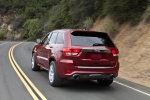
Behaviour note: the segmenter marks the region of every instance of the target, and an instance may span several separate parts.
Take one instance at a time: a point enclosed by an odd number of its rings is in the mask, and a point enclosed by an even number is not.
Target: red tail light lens
[[[72,51],[72,55],[75,56],[79,54],[81,50],[82,49],[76,48],[72,48],[71,51]]]
[[[63,54],[66,56],[71,56],[71,49],[67,48],[66,48],[64,49],[63,50]]]
[[[113,55],[114,56],[118,56],[119,52],[118,49],[111,49],[111,51]]]
[[[64,48],[63,50],[63,54],[66,56],[77,56],[81,51],[81,49],[79,48]]]

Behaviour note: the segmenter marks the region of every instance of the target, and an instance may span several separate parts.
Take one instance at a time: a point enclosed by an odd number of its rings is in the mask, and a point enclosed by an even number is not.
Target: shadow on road
[[[84,91],[89,92],[97,92],[104,91],[102,92],[107,91],[111,92],[109,91],[115,91],[115,87],[114,89],[113,84],[112,85],[107,87],[103,86],[101,86],[95,81],[91,81],[85,80],[83,81],[79,80],[81,81],[77,80],[78,81],[74,80],[64,80],[63,85],[62,87],[54,87],[61,90],[63,90],[73,92],[80,92],[78,91],[82,92],[86,92]],[[40,71],[40,73],[45,79],[46,77],[48,81],[48,71],[47,71],[43,69]],[[48,82],[47,84],[49,84]]]
[[[114,89],[113,86],[107,86],[109,87],[100,86],[99,83],[98,85],[96,81],[81,81],[69,80],[65,80],[63,84],[63,87],[60,88],[63,89],[71,91],[86,91],[91,92],[89,91],[94,92],[95,92],[98,91],[96,92],[103,91],[114,91],[115,87]]]

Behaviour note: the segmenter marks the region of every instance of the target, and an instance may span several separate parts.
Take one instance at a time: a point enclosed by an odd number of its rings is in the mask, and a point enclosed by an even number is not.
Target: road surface
[[[119,78],[118,77],[112,85],[108,87],[104,87],[98,86],[98,84],[94,81],[65,81],[63,87],[51,87],[48,82],[48,72],[44,70],[36,72],[32,71],[31,68],[31,50],[35,43],[30,42],[26,42],[19,45],[13,48],[10,48],[14,45],[18,43],[19,42],[2,42],[4,43],[0,43],[0,100],[31,100],[35,99],[36,97],[40,100],[41,100],[42,97],[48,100],[150,100],[150,88],[145,87]],[[18,76],[17,71],[16,72],[13,68],[17,66],[14,62],[9,60],[13,60],[12,55],[20,68],[28,78],[29,79],[26,79],[21,72],[18,71],[18,73],[20,73],[20,77]],[[33,86],[32,87],[29,81],[31,81]],[[35,98],[34,99],[34,94],[35,94]],[[17,70],[19,69],[17,68],[15,69]],[[24,84],[23,82],[24,79]]]

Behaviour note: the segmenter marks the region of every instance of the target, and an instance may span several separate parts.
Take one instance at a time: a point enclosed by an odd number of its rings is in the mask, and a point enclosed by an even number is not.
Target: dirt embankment
[[[119,49],[120,53],[119,55],[120,67],[119,77],[123,78],[128,80],[145,86],[150,87],[150,23],[146,23],[145,19],[138,24],[139,25],[133,26],[128,23],[125,24],[119,27],[119,29],[118,34],[114,40],[115,43]],[[101,31],[105,31],[102,24],[107,23],[108,19],[106,17],[105,19],[99,20],[96,21],[92,29],[92,30]]]

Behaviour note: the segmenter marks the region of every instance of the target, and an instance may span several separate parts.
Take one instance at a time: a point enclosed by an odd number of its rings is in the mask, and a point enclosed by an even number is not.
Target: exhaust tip
[[[80,76],[77,74],[76,74],[72,76],[74,77],[73,78],[76,80],[80,79]]]
[[[116,75],[112,74],[111,73],[110,78],[114,79],[116,77],[114,76]]]

